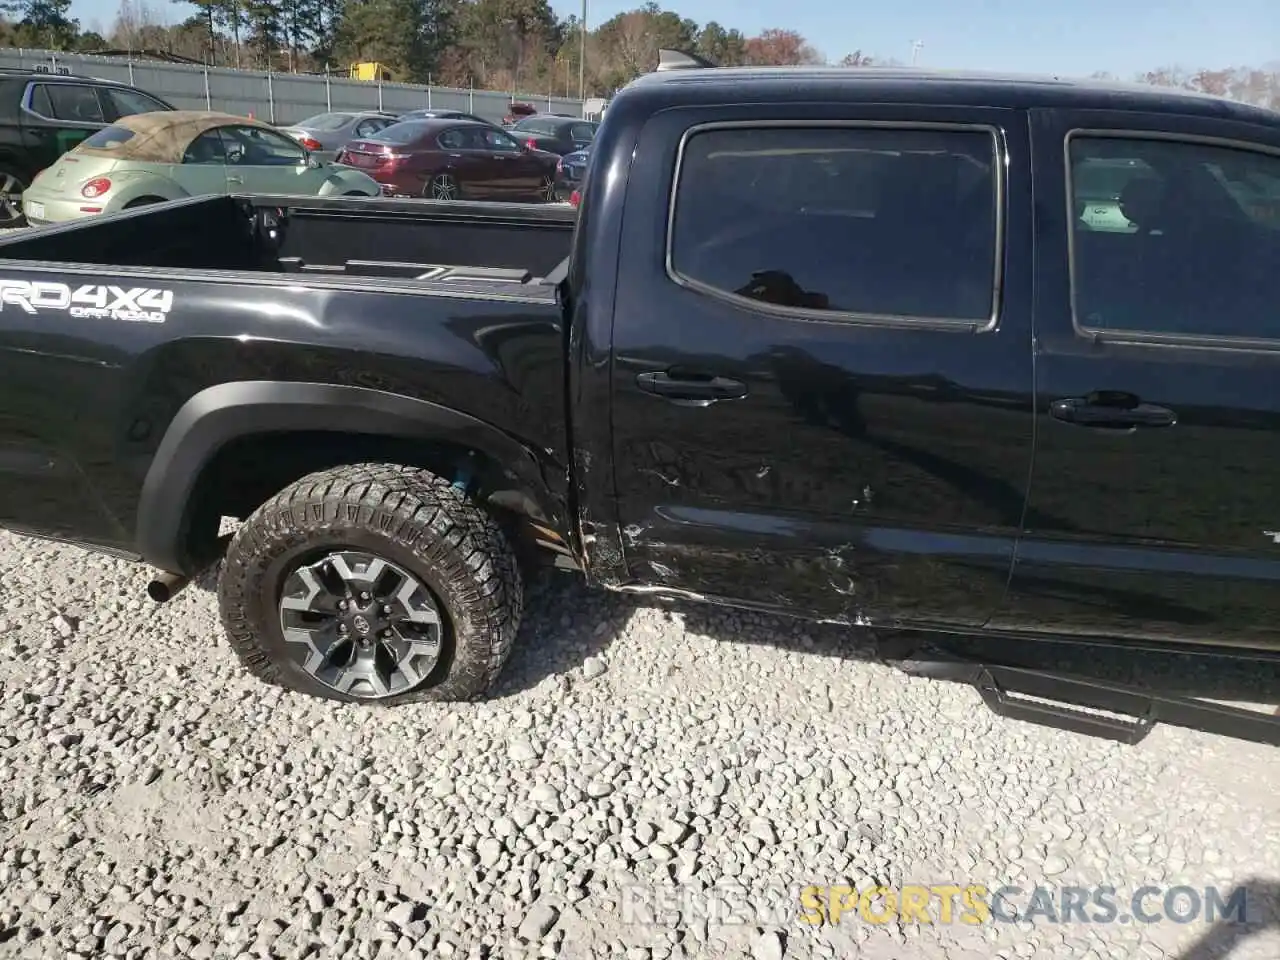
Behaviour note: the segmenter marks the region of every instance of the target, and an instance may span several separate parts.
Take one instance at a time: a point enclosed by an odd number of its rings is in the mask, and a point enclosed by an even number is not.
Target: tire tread
[[[454,600],[448,609],[454,632],[454,658],[445,677],[439,683],[375,702],[390,705],[419,700],[474,700],[490,692],[510,654],[523,611],[523,584],[515,556],[498,522],[443,478],[422,469],[391,464],[360,463],[338,467],[301,478],[261,505],[240,527],[228,550],[218,586],[223,625],[233,651],[250,674],[267,683],[338,699],[354,700],[316,684],[300,685],[263,645],[249,608],[256,591],[268,588],[262,577],[270,557],[282,550],[301,546],[308,537],[353,526],[398,542],[445,580]],[[391,516],[390,526],[383,528],[378,518]],[[354,506],[356,523],[347,520]],[[318,504],[321,518],[313,516]]]

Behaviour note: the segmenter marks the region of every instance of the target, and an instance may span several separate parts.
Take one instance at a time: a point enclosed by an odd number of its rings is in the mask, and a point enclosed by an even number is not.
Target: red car
[[[503,127],[510,127],[522,119],[537,114],[538,110],[533,104],[513,101],[509,106],[507,113],[504,117],[502,123]]]
[[[440,200],[474,199],[553,202],[556,198],[556,154],[531,149],[493,125],[453,119],[425,119],[400,122],[382,129],[373,137],[350,141],[335,157],[336,162],[361,170],[380,182],[384,195],[399,197],[423,197]]]

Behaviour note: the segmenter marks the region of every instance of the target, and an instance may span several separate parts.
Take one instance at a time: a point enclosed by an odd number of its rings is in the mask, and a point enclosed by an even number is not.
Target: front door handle
[[[720,400],[744,398],[748,393],[746,384],[740,381],[719,376],[695,375],[673,376],[665,372],[650,372],[637,375],[636,380],[638,388],[645,392],[660,396],[673,401],[690,405],[705,406]]]
[[[1086,427],[1127,430],[1142,427],[1167,427],[1177,424],[1176,412],[1165,407],[1143,402],[1135,395],[1108,391],[1098,391],[1081,398],[1060,399],[1051,403],[1049,412],[1051,416],[1064,422]]]

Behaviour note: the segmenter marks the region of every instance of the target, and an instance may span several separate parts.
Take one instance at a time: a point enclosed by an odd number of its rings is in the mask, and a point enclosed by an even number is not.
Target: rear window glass
[[[411,143],[422,137],[429,128],[426,123],[410,121],[395,123],[376,133],[376,139],[392,143],[405,144]]]
[[[554,136],[559,125],[557,121],[531,118],[518,121],[513,129],[523,132]]]
[[[318,130],[338,130],[352,119],[352,114],[336,113],[328,113],[314,116],[300,122],[297,126]]]
[[[135,135],[134,131],[121,126],[109,126],[93,134],[81,142],[82,146],[96,149],[109,150],[117,148],[132,139]]]
[[[744,127],[697,133],[688,140],[681,162],[669,242],[669,262],[672,274],[700,291],[778,306],[888,318],[933,318],[982,322],[992,317],[997,249],[998,200],[995,143],[990,131],[909,129]]]

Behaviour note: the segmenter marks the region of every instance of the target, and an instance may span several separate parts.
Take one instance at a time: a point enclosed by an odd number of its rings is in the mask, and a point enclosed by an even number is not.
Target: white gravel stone
[[[0,957],[314,958],[647,957],[663,960],[888,957],[952,960],[987,958],[1186,957],[1205,925],[871,925],[852,917],[831,928],[791,921],[751,919],[732,927],[684,919],[678,939],[663,925],[626,924],[623,893],[660,904],[659,892],[689,895],[732,883],[755,905],[796,883],[882,883],[1108,883],[1125,895],[1148,883],[1217,884],[1280,877],[1280,751],[1163,726],[1136,748],[994,718],[970,688],[905,676],[868,659],[866,641],[846,630],[715,608],[654,606],[556,581],[530,591],[526,624],[498,692],[480,704],[423,703],[377,712],[280,691],[246,677],[227,648],[211,592],[196,584],[160,608],[143,599],[148,571],[74,548],[0,534]],[[1280,955],[1280,929],[1270,925],[1237,942],[1231,960],[1271,960]]]
[[[1044,861],[1042,867],[1043,871],[1046,876],[1055,876],[1064,872],[1069,868],[1068,861],[1063,857],[1056,855],[1050,855]]]
[[[559,911],[551,904],[540,899],[529,909],[519,927],[518,936],[522,939],[528,941],[538,941],[549,932],[558,919]]]
[[[783,960],[784,954],[784,948],[782,936],[776,931],[763,931],[754,939],[752,946],[752,954],[753,960]]]

